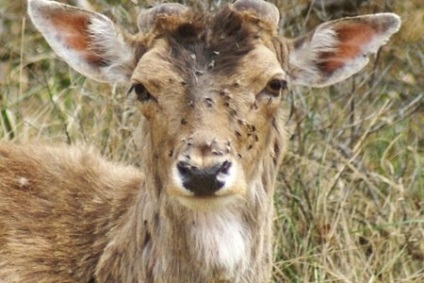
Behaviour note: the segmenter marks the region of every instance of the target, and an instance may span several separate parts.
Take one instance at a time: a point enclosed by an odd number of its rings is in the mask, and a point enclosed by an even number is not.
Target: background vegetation
[[[367,68],[347,81],[325,89],[296,88],[285,99],[285,106],[291,114],[289,126],[292,132],[290,150],[281,168],[275,198],[277,215],[275,221],[275,253],[274,282],[424,282],[424,2],[420,0],[391,1],[387,0],[324,0],[306,1],[282,0],[273,2],[278,5],[283,16],[281,27],[287,37],[299,35],[322,21],[343,16],[386,11],[392,11],[401,15],[404,23],[400,32],[371,61]],[[92,144],[111,159],[137,165],[137,127],[141,118],[134,106],[134,99],[126,97],[126,87],[105,85],[92,82],[75,73],[56,57],[26,17],[26,1],[0,0],[0,140],[11,140],[24,143],[30,140]],[[135,19],[140,8],[160,1],[126,0],[118,1],[90,0],[92,7],[109,16],[131,32],[135,32]],[[212,9],[226,1],[185,1],[202,9]],[[81,6],[87,1],[73,1]]]

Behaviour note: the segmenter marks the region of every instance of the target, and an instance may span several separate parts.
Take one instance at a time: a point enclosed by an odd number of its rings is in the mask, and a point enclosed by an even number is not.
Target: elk
[[[107,161],[93,150],[85,147],[61,145],[14,144],[7,142],[0,143],[0,282],[207,282],[268,282],[271,276],[272,260],[272,231],[274,183],[288,142],[285,110],[281,105],[290,85],[321,87],[333,84],[353,75],[367,64],[369,54],[375,53],[400,27],[400,18],[391,12],[342,19],[323,23],[309,33],[291,40],[278,34],[279,12],[273,4],[258,0],[239,0],[214,12],[196,11],[180,4],[163,4],[141,11],[138,20],[139,33],[129,34],[103,15],[48,0],[28,0],[28,13],[34,25],[43,35],[53,50],[78,72],[98,82],[127,82],[138,99],[138,107],[143,115],[140,169]]]

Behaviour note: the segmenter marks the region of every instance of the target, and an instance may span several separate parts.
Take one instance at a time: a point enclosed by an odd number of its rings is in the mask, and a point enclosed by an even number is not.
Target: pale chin
[[[245,200],[244,195],[236,194],[228,194],[223,196],[203,197],[198,197],[190,196],[192,197],[182,196],[174,196],[175,200],[185,207],[197,211],[212,211],[230,207],[236,205],[238,205],[246,201]]]

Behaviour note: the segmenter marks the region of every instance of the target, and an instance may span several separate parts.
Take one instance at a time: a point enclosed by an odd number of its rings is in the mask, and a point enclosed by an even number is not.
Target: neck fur
[[[97,272],[104,281],[123,281],[122,274],[126,274],[125,281],[150,283],[155,282],[191,282],[195,283],[224,282],[242,283],[247,282],[265,282],[269,279],[270,269],[272,264],[271,245],[272,231],[271,227],[273,210],[272,197],[275,176],[267,171],[266,165],[260,165],[256,176],[250,180],[248,193],[243,200],[212,211],[195,211],[184,207],[175,200],[169,198],[164,190],[158,190],[158,180],[162,179],[150,172],[137,198],[136,204],[121,218],[122,222],[118,224],[100,261]],[[120,274],[119,278],[110,273],[115,269],[119,269],[114,274]]]

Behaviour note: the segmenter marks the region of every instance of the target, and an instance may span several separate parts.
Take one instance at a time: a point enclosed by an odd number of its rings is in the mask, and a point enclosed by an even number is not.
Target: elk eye
[[[281,91],[286,89],[287,87],[287,81],[282,79],[272,79],[268,84],[266,88],[266,89],[271,95],[276,97],[279,96]]]
[[[136,83],[135,85],[134,83],[129,91],[129,93],[133,91],[136,93],[137,97],[137,99],[141,102],[146,102],[152,99],[153,97],[141,83]]]

